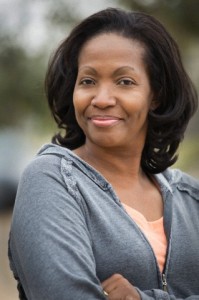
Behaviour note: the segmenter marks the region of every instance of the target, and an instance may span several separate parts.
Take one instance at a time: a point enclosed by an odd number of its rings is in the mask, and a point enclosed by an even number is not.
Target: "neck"
[[[141,155],[142,151],[132,147],[127,149],[120,148],[116,149],[106,148],[102,148],[98,147],[93,144],[86,143],[81,147],[75,150],[74,152],[87,162],[106,177],[110,174],[115,176],[119,175],[121,179],[121,175],[124,177],[130,177],[138,180],[139,178],[144,176],[143,172],[140,165],[141,161]]]

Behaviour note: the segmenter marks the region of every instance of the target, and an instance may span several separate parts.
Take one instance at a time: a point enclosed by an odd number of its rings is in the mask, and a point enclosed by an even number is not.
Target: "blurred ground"
[[[9,232],[11,216],[12,211],[10,210],[8,211],[0,212],[0,299],[3,300],[17,300],[18,298],[18,293],[16,287],[16,283],[13,277],[9,267],[9,263],[7,257],[7,245]]]

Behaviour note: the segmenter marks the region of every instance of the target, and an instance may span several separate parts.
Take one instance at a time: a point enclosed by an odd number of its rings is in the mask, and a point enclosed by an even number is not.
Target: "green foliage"
[[[60,29],[66,30],[66,29],[69,24],[70,28],[71,28],[76,25],[78,21],[80,21],[79,11],[74,7],[74,3],[73,2],[69,2],[64,0],[60,0],[56,2],[56,6],[54,5],[54,1],[52,0],[50,0],[50,3],[51,9],[49,9],[46,20],[49,25],[52,26],[52,25],[59,28]]]
[[[182,170],[191,174],[192,174],[198,178],[199,178],[199,138],[195,138],[197,137],[193,138],[188,138],[184,141],[180,147],[179,152],[180,153],[179,158],[174,167]]]
[[[1,43],[0,60],[0,97],[1,101],[0,120],[0,125],[6,126],[15,125],[22,122],[31,114],[35,114],[42,118],[45,113],[47,105],[46,106],[43,88],[44,69],[43,58],[38,56],[34,57],[31,57],[26,54],[25,50],[12,42],[3,40],[5,41]]]
[[[199,20],[198,16],[199,6],[199,1],[195,0],[119,0],[122,6],[129,9],[141,11],[151,14],[160,20],[172,33],[183,47],[188,45],[190,39],[198,39],[199,31]]]

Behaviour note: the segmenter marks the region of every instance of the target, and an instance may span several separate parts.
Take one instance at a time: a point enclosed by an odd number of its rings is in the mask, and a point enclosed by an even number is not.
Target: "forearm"
[[[199,300],[199,295],[192,295],[188,297],[182,298],[175,297],[174,295],[169,295],[168,293],[158,289],[156,289],[148,291],[140,291],[138,288],[137,290],[140,295],[142,300]]]
[[[199,295],[193,295],[188,297],[180,298],[173,296],[175,295],[170,295],[167,293],[159,289],[155,289],[146,291],[142,291],[139,289],[135,287],[125,278],[120,274],[113,274],[113,275],[102,282],[102,286],[108,299],[111,300],[131,300],[129,299],[138,300],[195,300],[199,299]]]

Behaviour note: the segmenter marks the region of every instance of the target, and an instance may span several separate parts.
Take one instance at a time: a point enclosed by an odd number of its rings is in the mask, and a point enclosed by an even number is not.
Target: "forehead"
[[[82,47],[79,54],[78,61],[79,63],[83,63],[86,60],[91,60],[94,58],[102,56],[104,59],[109,58],[109,59],[114,57],[119,59],[124,58],[131,60],[135,56],[141,59],[145,56],[145,46],[140,42],[134,39],[122,36],[122,34],[114,33],[102,33],[98,35],[93,37],[87,41],[85,43]]]

